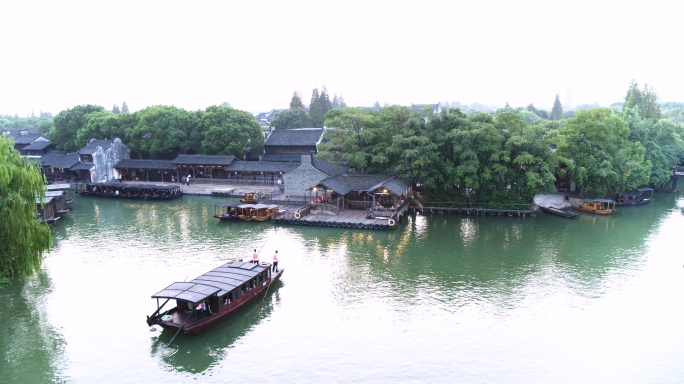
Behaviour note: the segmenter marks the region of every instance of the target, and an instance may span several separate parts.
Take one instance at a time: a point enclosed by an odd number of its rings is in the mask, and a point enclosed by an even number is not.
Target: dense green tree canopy
[[[277,113],[273,120],[271,124],[275,129],[282,129],[305,128],[311,127],[311,122],[308,113],[304,109],[300,108],[295,108],[293,109],[287,109]]]
[[[135,126],[126,128],[125,136],[127,140],[127,144],[132,153],[138,154],[145,158],[172,158],[181,153],[195,153],[200,147],[200,138],[194,137],[190,134],[198,125],[199,121],[197,114],[172,106],[152,106],[136,112]]]
[[[85,116],[90,113],[104,111],[104,107],[92,105],[80,105],[73,108],[60,112],[54,119],[54,126],[48,133],[48,138],[58,149],[71,152],[79,150],[87,142],[77,142],[76,137],[78,132],[84,125],[86,120]]]
[[[90,113],[84,116],[84,124],[77,132],[75,141],[79,147],[79,148],[85,146],[91,138],[100,139],[112,139],[115,137],[123,138],[124,131],[121,125],[122,119],[112,112],[102,110],[100,111]]]
[[[50,229],[46,223],[36,218],[36,200],[45,202],[45,196],[44,181],[39,164],[20,156],[19,152],[12,148],[12,140],[0,134],[0,238],[4,239],[0,243],[0,282],[17,277],[27,276],[39,270],[41,265],[43,253],[48,251],[52,241]]]
[[[242,159],[250,149],[257,148],[263,145],[263,135],[260,127],[258,123],[250,113],[223,106],[211,106],[206,109],[202,115],[200,121],[201,128],[204,133],[204,138],[201,145],[202,153],[209,154],[232,154]]]
[[[374,155],[371,151],[376,135],[375,129],[377,128],[379,121],[377,113],[359,108],[347,108],[340,110],[331,110],[326,116],[325,124],[331,128],[325,131],[326,142],[321,144],[322,156],[337,160],[348,165],[357,172],[364,173],[369,166]]]
[[[290,109],[304,109],[304,107],[301,96],[298,92],[294,92],[290,103]]]
[[[596,109],[579,111],[573,118],[567,121],[567,126],[559,132],[560,138],[556,154],[563,158],[564,164],[572,164],[570,175],[584,193],[593,197],[602,196],[606,197],[618,192],[628,191],[640,186],[645,185],[648,181],[651,168],[651,163],[645,160],[645,151],[641,143],[629,141],[630,130],[624,120],[613,114],[611,109]]]

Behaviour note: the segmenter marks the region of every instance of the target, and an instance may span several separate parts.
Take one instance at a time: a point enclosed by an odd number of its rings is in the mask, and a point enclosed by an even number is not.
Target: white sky
[[[335,93],[342,94],[348,106],[370,106],[375,102],[406,105],[450,101],[496,105],[551,107],[557,93],[565,107],[596,102],[604,106],[622,100],[632,80],[653,86],[661,101],[684,101],[684,80],[681,56],[681,5],[676,2],[654,1],[452,1],[322,1],[318,0],[256,1],[56,1],[6,0],[0,4],[0,113],[23,116],[42,111],[58,112],[81,104],[97,104],[109,109],[125,101],[132,112],[153,105],[173,105],[192,111],[227,101],[235,108],[255,112],[287,107],[294,91],[299,91],[307,105],[314,87],[326,86],[331,99]]]

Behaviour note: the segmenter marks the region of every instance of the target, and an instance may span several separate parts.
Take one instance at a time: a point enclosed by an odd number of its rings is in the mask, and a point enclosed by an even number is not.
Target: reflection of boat
[[[622,194],[616,194],[614,198],[616,205],[624,206],[637,205],[641,205],[648,204],[654,197],[654,188],[643,187],[641,188],[636,188],[634,192]]]
[[[279,210],[279,206],[271,204],[272,205],[258,204],[242,204],[237,207],[237,217],[242,220],[249,221],[255,220],[256,221],[266,221],[271,219],[277,217]]]
[[[215,207],[215,212],[214,217],[222,221],[228,221],[237,218],[237,209],[238,205],[234,202],[224,202],[226,203],[216,204]]]
[[[572,208],[580,211],[603,215],[612,213],[615,209],[615,200],[598,198],[596,199],[580,199],[576,201],[571,204]]]
[[[560,208],[551,206],[539,206],[540,208],[543,212],[567,218],[573,218],[578,216],[578,214],[574,212],[570,211],[569,207],[564,207]]]
[[[259,200],[260,193],[257,191],[246,191],[248,192],[244,192],[244,197],[239,201],[242,203],[246,203],[248,204],[253,203],[257,203]]]
[[[284,270],[275,273],[271,273],[271,264],[267,263],[256,264],[238,261],[231,261],[200,276],[188,282],[175,282],[151,297],[157,299],[157,309],[152,315],[147,317],[147,325],[157,324],[164,328],[171,329],[178,332],[181,330],[185,333],[201,333],[214,326],[234,312],[267,291],[271,285],[279,279]],[[163,307],[171,300],[175,301],[175,307],[162,311]],[[162,299],[166,300],[160,305]]]

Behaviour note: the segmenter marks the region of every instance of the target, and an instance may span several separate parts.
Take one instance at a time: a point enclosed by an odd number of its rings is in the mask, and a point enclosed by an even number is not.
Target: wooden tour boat
[[[180,197],[183,193],[179,185],[158,185],[132,184],[108,182],[106,183],[85,183],[80,186],[78,193],[83,196],[95,196],[119,198],[162,200],[170,200]]]
[[[570,207],[562,207],[546,206],[539,206],[543,212],[562,217],[567,218],[573,218],[578,216],[578,213],[570,211]]]
[[[177,333],[182,330],[185,334],[197,334],[205,331],[214,326],[245,305],[266,293],[269,289],[282,275],[284,268],[276,272],[271,272],[271,263],[253,263],[233,260],[188,282],[175,282],[152,296],[157,302],[157,308],[152,315],[147,316],[147,324],[151,326],[157,324],[164,328],[173,330]],[[175,303],[174,307],[164,310],[164,306],[170,302]]]
[[[636,188],[634,192],[622,194],[616,194],[614,198],[616,205],[621,206],[644,205],[649,203],[654,197],[654,188],[643,187],[641,188]]]
[[[260,199],[260,192],[256,191],[248,191],[244,193],[244,197],[240,199],[241,204],[242,203],[251,204],[259,203],[258,202]]]
[[[579,211],[603,215],[610,214],[615,210],[615,201],[610,199],[597,198],[595,199],[580,199],[576,202],[571,203],[572,208]]]
[[[224,202],[226,203],[216,204],[215,207],[215,212],[214,217],[222,221],[229,221],[237,218],[237,210],[238,204],[234,202]]]
[[[272,205],[260,204],[242,204],[237,206],[237,217],[242,220],[247,221],[252,221],[252,220],[261,222],[270,220],[278,216],[279,210],[279,206],[271,204]]]

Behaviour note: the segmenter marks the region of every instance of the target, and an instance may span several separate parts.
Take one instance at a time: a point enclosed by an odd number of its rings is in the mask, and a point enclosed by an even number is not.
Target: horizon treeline
[[[290,128],[312,127],[312,116],[325,111],[317,125],[329,127],[320,148],[320,156],[349,165],[354,172],[393,174],[422,187],[432,201],[500,202],[504,204],[527,203],[535,194],[553,191],[558,180],[572,180],[581,191],[592,196],[605,196],[647,185],[660,189],[670,181],[672,165],[680,163],[684,153],[684,125],[671,117],[684,117],[684,104],[658,104],[655,92],[647,86],[641,89],[632,82],[620,107],[590,109],[573,111],[571,117],[559,104],[551,112],[541,111],[532,106],[515,108],[505,107],[491,113],[447,107],[438,114],[429,106],[420,111],[404,106],[388,106],[381,108],[349,108],[337,94],[331,103],[325,90],[312,93],[312,101],[307,112],[295,91],[288,111],[305,112],[307,119],[295,124]],[[100,106],[82,105],[62,111],[52,119],[47,130],[44,117],[38,118],[42,132],[61,150],[73,152],[85,146],[90,139],[111,139],[118,136],[130,148],[132,158],[149,159],[171,159],[180,154],[232,155],[242,159],[252,150],[263,146],[264,130],[250,113],[225,105],[211,106],[202,111],[189,111],[171,106],[152,106],[135,112],[109,111]],[[3,119],[3,129],[10,129]]]

